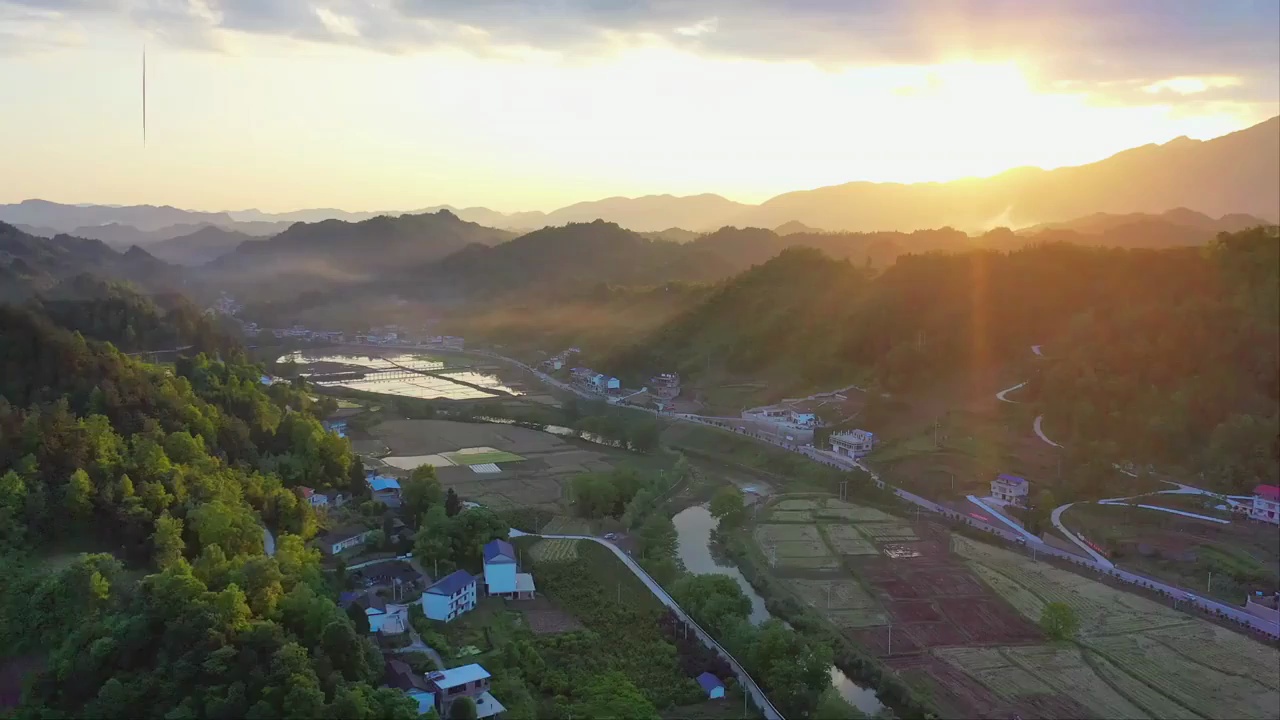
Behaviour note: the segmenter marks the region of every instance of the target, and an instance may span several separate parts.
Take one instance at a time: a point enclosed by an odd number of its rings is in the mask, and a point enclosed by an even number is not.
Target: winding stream
[[[772,617],[766,608],[764,598],[757,593],[738,568],[719,564],[712,555],[710,548],[711,533],[719,522],[705,506],[692,506],[676,514],[672,519],[678,535],[678,556],[688,571],[697,574],[719,574],[729,576],[735,580],[751,603],[750,622],[757,626]],[[838,668],[833,665],[830,669],[832,684],[845,701],[867,715],[874,715],[886,707],[876,697],[874,689],[863,687],[851,680]]]

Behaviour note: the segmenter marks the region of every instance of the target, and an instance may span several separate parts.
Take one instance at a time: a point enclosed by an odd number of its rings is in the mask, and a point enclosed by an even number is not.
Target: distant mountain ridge
[[[359,222],[383,215],[420,214],[447,210],[463,220],[490,227],[520,231],[602,219],[639,232],[659,232],[674,226],[695,232],[708,232],[727,225],[773,227],[796,223],[795,229],[816,228],[833,231],[904,231],[951,226],[978,233],[997,226],[1024,226],[1063,222],[1091,214],[1161,213],[1180,206],[1213,216],[1247,214],[1272,222],[1280,220],[1280,116],[1246,129],[1204,142],[1182,137],[1164,144],[1137,147],[1087,165],[1054,169],[1018,168],[991,177],[916,184],[857,182],[780,194],[758,205],[739,203],[717,195],[619,197],[576,203],[553,211],[504,213],[481,207],[457,208],[442,204],[415,211],[351,212],[334,209],[312,209],[273,214],[255,210],[201,212],[151,206],[122,207],[66,205],[36,199],[0,207],[0,221],[65,232],[114,223],[150,232],[172,225],[201,223],[258,234],[235,223],[314,222],[331,219]]]
[[[0,221],[0,299],[21,299],[56,286],[59,282],[83,273],[90,273],[104,278],[130,281],[149,289],[171,289],[182,286],[183,277],[176,269],[135,246],[122,254],[98,240],[81,238],[63,234],[48,238],[33,236]]]

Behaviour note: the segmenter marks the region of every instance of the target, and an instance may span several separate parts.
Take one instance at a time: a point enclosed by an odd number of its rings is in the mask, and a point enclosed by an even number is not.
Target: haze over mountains
[[[440,205],[409,211],[409,215],[448,210],[462,219],[489,227],[519,231],[602,219],[641,233],[678,229],[706,232],[727,225],[776,228],[792,221],[808,228],[832,231],[902,231],[949,226],[971,231],[1064,222],[1094,213],[1158,213],[1183,206],[1215,217],[1242,212],[1274,223],[1280,216],[1280,121],[1278,117],[1241,131],[1207,141],[1179,138],[1165,144],[1140,146],[1089,165],[1048,170],[1021,167],[995,176],[940,183],[903,184],[858,182],[786,193],[756,205],[735,202],[717,195],[618,197],[578,203],[550,212],[503,213],[481,207],[458,208]],[[0,206],[0,220],[40,235],[65,232],[112,242],[145,245],[189,233],[206,224],[262,236],[282,231],[291,223],[334,219],[357,222],[400,211],[352,212],[334,209],[310,209],[277,214],[259,211],[199,212],[164,206],[63,205],[38,199]],[[127,229],[93,230],[112,224],[136,229],[138,236],[131,239]]]

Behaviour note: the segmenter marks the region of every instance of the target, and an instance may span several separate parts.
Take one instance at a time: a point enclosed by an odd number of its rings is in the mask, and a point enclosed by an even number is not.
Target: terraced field
[[[878,554],[876,547],[864,537],[852,526],[830,524],[819,526],[831,550],[839,555],[874,555]]]
[[[911,527],[901,523],[858,523],[854,526],[869,539],[874,542],[912,541],[918,539]]]

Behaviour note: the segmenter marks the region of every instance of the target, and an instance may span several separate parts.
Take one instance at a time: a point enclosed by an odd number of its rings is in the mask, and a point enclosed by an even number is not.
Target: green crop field
[[[1045,646],[1041,647],[1018,647],[1004,649],[1005,655],[1012,663],[1051,687],[1056,692],[1075,699],[1089,708],[1100,717],[1109,720],[1129,720],[1149,716],[1117,691],[1087,664],[1078,648],[1067,646]]]
[[[866,539],[852,526],[830,524],[820,526],[829,546],[838,555],[874,555],[879,553],[874,545]]]
[[[1012,700],[1033,695],[1053,693],[1052,688],[1030,672],[1012,662],[997,648],[950,648],[934,650],[935,655],[939,656],[987,687],[1003,699]]]
[[[534,544],[530,552],[534,560],[540,562],[568,562],[578,558],[578,543],[586,541],[562,539],[543,539]]]
[[[775,510],[811,510],[820,507],[823,502],[819,499],[786,499],[778,502],[773,506]]]
[[[918,539],[911,527],[900,523],[860,523],[856,525],[857,529],[869,539],[875,542],[909,541]]]
[[[522,456],[508,452],[495,450],[483,452],[469,453],[457,452],[441,453],[445,457],[456,465],[465,466],[489,463],[505,463],[526,460]]]

